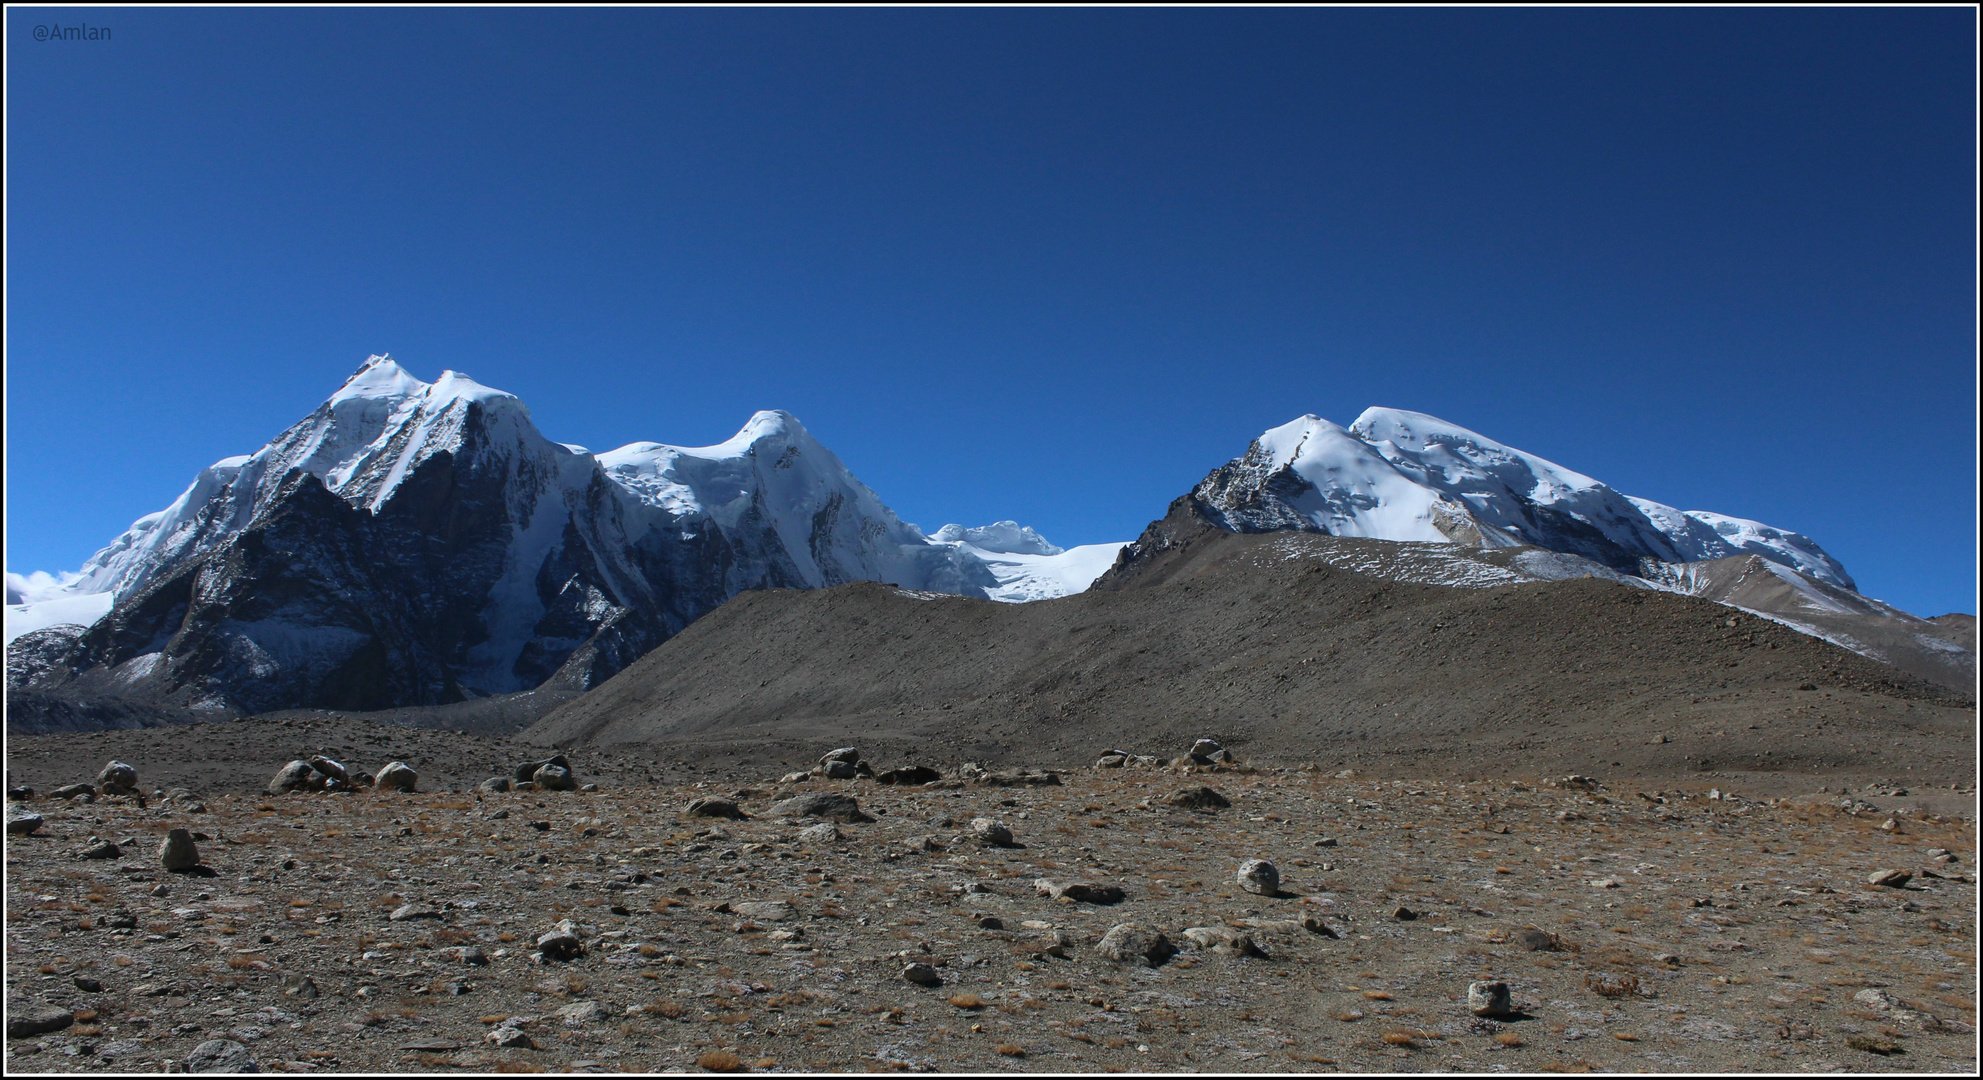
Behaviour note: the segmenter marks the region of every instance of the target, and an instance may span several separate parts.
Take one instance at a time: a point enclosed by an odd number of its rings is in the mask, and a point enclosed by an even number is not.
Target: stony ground
[[[241,786],[196,791],[204,813],[154,799],[25,803],[47,820],[38,835],[6,839],[8,1018],[66,1009],[68,1027],[6,1042],[8,1071],[159,1071],[215,1038],[237,1041],[264,1071],[675,1069],[991,1071],[1543,1071],[1550,1070],[1971,1072],[1977,1067],[1974,790],[1795,797],[1640,784],[1584,790],[1512,783],[1371,779],[1300,770],[1068,770],[1061,785],[900,788],[859,781],[776,784],[759,775],[651,781],[572,756],[597,793],[242,794]],[[767,812],[774,800],[809,791],[847,792],[878,820],[837,825],[834,839]],[[1103,959],[1096,942],[1122,922],[1165,933],[1182,951],[1157,968]],[[193,829],[210,877],[162,872],[154,852],[171,827]],[[1469,981],[1507,980],[1519,1014],[1480,1020],[1464,1005]],[[1128,898],[1106,906],[1041,896],[1036,879],[1120,886]],[[563,918],[575,922],[585,955],[563,962],[533,958],[533,943]],[[1235,868],[1256,856],[1279,865],[1281,894],[1256,896],[1234,886]],[[1199,947],[1183,931],[1224,926],[1251,936],[1257,957]],[[689,818],[683,809],[693,797],[735,798],[751,820]],[[1168,797],[1204,784],[1231,800],[1227,809],[1181,810]],[[969,837],[974,817],[1003,820],[1018,846],[988,847]],[[96,840],[131,841],[120,859],[79,859]],[[914,986],[901,973],[915,961],[933,965],[943,985]],[[1867,884],[1886,868],[1913,872],[1901,887]],[[70,777],[24,776],[17,758],[12,781],[45,788]]]

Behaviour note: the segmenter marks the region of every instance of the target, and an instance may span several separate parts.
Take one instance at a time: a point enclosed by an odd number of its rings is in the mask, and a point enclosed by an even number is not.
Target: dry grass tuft
[[[1523,1039],[1517,1033],[1504,1031],[1495,1035],[1493,1040],[1498,1044],[1507,1048],[1515,1048],[1524,1045]]]
[[[695,1061],[699,1067],[714,1072],[732,1072],[741,1071],[744,1067],[742,1060],[737,1054],[726,1050],[711,1050],[700,1054]]]
[[[975,1010],[984,1008],[986,1003],[976,994],[967,992],[954,995],[948,999],[950,1004],[960,1009]]]
[[[1387,991],[1379,990],[1368,990],[1363,992],[1364,997],[1371,1000],[1382,1001],[1390,1001],[1395,1000],[1394,995]]]
[[[663,999],[644,1007],[646,1012],[672,1019],[677,1019],[684,1015],[686,1011],[684,1006],[675,1001]]]
[[[1026,1050],[1018,1044],[1007,1042],[995,1047],[996,1052],[1004,1056],[1013,1057],[1026,1057]]]
[[[1605,997],[1616,998],[1629,996],[1637,992],[1640,983],[1634,974],[1609,975],[1600,973],[1590,973],[1585,976],[1584,985],[1593,992]]]

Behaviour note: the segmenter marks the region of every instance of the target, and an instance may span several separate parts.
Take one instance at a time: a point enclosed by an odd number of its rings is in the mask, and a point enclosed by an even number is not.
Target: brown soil
[[[264,1071],[687,1069],[699,1062],[764,1070],[1121,1071],[1973,1071],[1976,980],[1973,818],[1849,813],[1826,796],[1775,802],[1706,798],[1703,784],[1579,791],[1499,783],[1387,782],[1296,770],[1079,770],[1059,786],[890,789],[862,781],[835,784],[879,818],[826,843],[798,841],[799,821],[712,822],[680,815],[689,797],[732,794],[758,816],[777,798],[829,786],[654,786],[602,780],[581,752],[581,779],[603,782],[600,794],[261,796],[203,789],[209,812],[190,814],[113,798],[82,806],[35,801],[45,835],[7,840],[7,975],[10,1012],[53,1005],[78,1017],[65,1031],[7,1041],[9,1071],[156,1071],[210,1038],[243,1041]],[[1166,933],[1184,951],[1156,969],[1102,960],[1095,943],[1124,921]],[[199,829],[206,878],[161,873],[151,853],[168,827]],[[569,962],[532,963],[529,943],[566,916],[585,926],[587,954]],[[1033,888],[1040,877],[1122,886],[1129,898],[1113,906],[1054,902]],[[1520,1015],[1488,1020],[1466,1012],[1468,982],[1507,980]],[[1185,928],[1224,926],[1249,934],[1265,957],[1223,955],[1188,943]],[[1235,867],[1256,856],[1279,864],[1282,895],[1255,896],[1233,887]],[[1004,819],[1021,846],[989,849],[962,837],[976,815]],[[1170,809],[1165,796],[1207,783],[1233,803],[1216,813]],[[139,841],[121,861],[77,861],[92,836]],[[483,1035],[511,1018],[536,1048],[496,1048]],[[1889,867],[1915,871],[1903,889],[1867,886],[1868,874]],[[900,973],[918,960],[935,966],[943,986],[914,987]],[[387,914],[406,903],[429,904],[439,917],[391,922]],[[788,900],[791,918],[737,909],[740,902]],[[448,950],[470,944],[492,961],[473,967]],[[567,1021],[557,1011],[587,1001],[599,1012]],[[1955,866],[1928,864],[1932,847],[1958,852]],[[1903,1012],[1854,997],[1880,988]],[[1054,931],[1067,935],[1066,957],[1046,954]],[[307,976],[318,997],[282,992]],[[135,759],[147,788],[159,766]]]

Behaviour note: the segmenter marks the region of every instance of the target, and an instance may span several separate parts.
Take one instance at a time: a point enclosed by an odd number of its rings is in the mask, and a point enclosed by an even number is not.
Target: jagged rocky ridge
[[[9,687],[247,712],[300,707],[367,709],[440,704],[537,688],[586,689],[738,592],[764,588],[816,588],[858,580],[888,581],[912,589],[983,596],[999,588],[999,577],[964,545],[931,541],[897,517],[787,412],[759,412],[731,441],[700,449],[641,442],[599,455],[544,439],[519,400],[450,371],[430,385],[377,355],[316,411],[255,454],[208,467],[173,505],[141,520],[91,560],[68,589],[75,595],[109,594],[115,605],[91,626],[46,628],[9,643]]]

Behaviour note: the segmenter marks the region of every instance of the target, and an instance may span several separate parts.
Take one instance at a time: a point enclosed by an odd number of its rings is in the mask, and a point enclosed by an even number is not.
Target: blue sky
[[[1816,537],[1874,595],[1923,614],[1976,609],[1975,13],[1967,9],[1783,10],[241,10],[7,9],[7,569],[73,569],[138,516],[165,507],[206,463],[253,450],[326,397],[370,352],[389,351],[424,379],[449,367],[521,396],[548,437],[601,450],[639,439],[698,445],[725,439],[757,408],[788,408],[905,518],[926,527],[1016,517],[1064,545],[1126,539],[1258,432],[1309,411],[1345,424],[1371,404],[1430,412],[1650,499],[1762,520]],[[110,41],[34,41],[34,25],[108,26]]]

